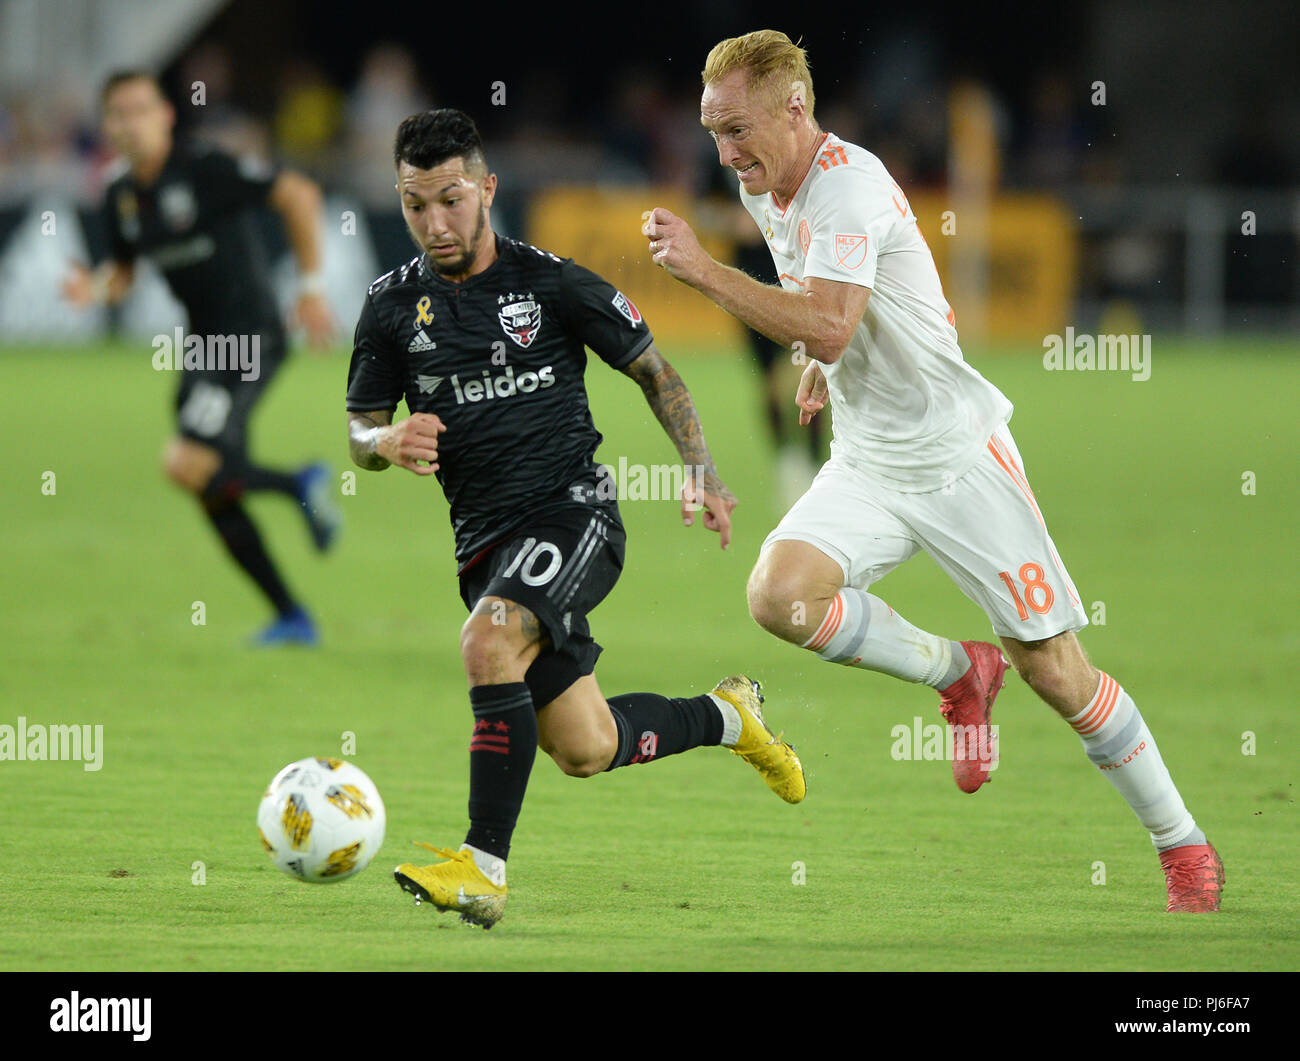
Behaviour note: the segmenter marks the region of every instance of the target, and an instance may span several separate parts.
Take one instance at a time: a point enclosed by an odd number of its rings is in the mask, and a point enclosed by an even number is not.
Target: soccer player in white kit
[[[831,457],[810,488],[766,539],[747,586],[751,615],[766,630],[833,663],[873,670],[935,687],[954,738],[953,776],[964,792],[975,792],[998,755],[990,729],[991,710],[1007,663],[998,647],[981,641],[952,641],[914,628],[868,588],[895,567],[923,549],[988,616],[1018,674],[1079,734],[1088,758],[1103,771],[1151,835],[1165,873],[1169,911],[1218,911],[1223,879],[1222,861],[1189,814],[1132,699],[1113,678],[1090,664],[1074,634],[1088,619],[1048,532],[1008,427],[1012,404],[962,358],[952,309],[906,196],[873,154],[818,128],[806,54],[781,32],[762,31],[719,42],[706,60],[700,120],[717,144],[720,163],[737,173],[741,198],[770,247],[782,286],[765,286],[709,257],[686,222],[660,207],[650,212],[643,227],[652,260],[750,327],[810,358],[796,397],[805,424],[829,403],[834,413]]]

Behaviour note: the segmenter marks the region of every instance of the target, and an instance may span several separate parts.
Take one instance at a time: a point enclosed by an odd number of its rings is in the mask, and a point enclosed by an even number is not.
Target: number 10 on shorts
[[[1052,588],[1044,581],[1044,571],[1041,565],[1029,561],[1021,566],[1018,573],[1020,581],[1025,588],[1022,596],[1009,572],[1003,571],[998,574],[1010,591],[1021,620],[1029,620],[1029,609],[1041,615],[1050,612],[1054,599]]]
[[[513,560],[503,573],[504,578],[511,578],[518,569],[522,580],[526,585],[533,587],[544,585],[555,576],[561,565],[561,554],[557,546],[551,542],[539,541],[532,537],[528,537]]]

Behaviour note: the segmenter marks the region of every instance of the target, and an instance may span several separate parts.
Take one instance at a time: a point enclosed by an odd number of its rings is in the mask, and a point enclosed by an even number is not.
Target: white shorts
[[[864,590],[922,549],[927,552],[970,599],[986,612],[997,635],[1033,642],[1088,625],[1077,591],[1057,553],[1024,472],[1017,448],[1005,424],[998,428],[972,468],[948,486],[926,493],[901,493],[875,483],[834,456],[764,542],[764,550],[775,541],[798,540],[810,543],[840,563],[845,585]]]

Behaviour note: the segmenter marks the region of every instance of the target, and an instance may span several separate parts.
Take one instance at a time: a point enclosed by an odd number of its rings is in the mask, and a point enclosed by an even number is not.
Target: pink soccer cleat
[[[1003,682],[1003,676],[1009,664],[998,647],[985,642],[963,641],[962,645],[971,661],[971,667],[962,677],[942,691],[940,708],[952,731],[953,745],[953,776],[962,792],[975,793],[989,778],[989,773],[998,759],[997,741],[990,727],[991,709]]]
[[[1173,848],[1160,853],[1160,861],[1165,874],[1168,899],[1167,912],[1187,912],[1191,913],[1216,912],[1220,909],[1220,899],[1225,877],[1223,863],[1214,847],[1208,843],[1200,845],[1186,845]]]

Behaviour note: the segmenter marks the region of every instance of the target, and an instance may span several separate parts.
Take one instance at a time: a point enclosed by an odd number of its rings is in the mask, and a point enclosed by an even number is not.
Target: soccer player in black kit
[[[176,397],[178,429],[164,455],[165,472],[176,485],[195,496],[230,554],[266,597],[278,616],[256,639],[258,644],[314,644],[318,638],[314,621],[286,586],[240,499],[246,491],[273,490],[297,501],[317,549],[326,549],[340,526],[328,467],[317,462],[290,473],[253,463],[248,456],[247,427],[253,407],[284,360],[288,342],[249,211],[265,202],[280,212],[301,273],[297,314],[315,345],[327,343],[333,326],[320,289],[320,189],[300,174],[252,171],[222,150],[174,140],[175,112],[150,74],[126,70],[108,77],[101,97],[105,135],[127,164],[106,191],[105,211],[111,259],[95,272],[77,266],[64,283],[65,296],[79,304],[118,302],[129,293],[138,256],[150,257],[190,317],[185,351],[196,361],[183,369]],[[229,367],[242,338],[243,363]]]
[[[586,347],[637,382],[687,468],[704,470],[687,481],[682,516],[689,525],[696,504],[727,547],[734,499],[715,471],[689,392],[658,351],[635,305],[603,279],[570,261],[492,232],[489,215],[498,180],[488,169],[475,124],[461,111],[443,109],[410,116],[398,129],[394,153],[398,188],[408,228],[422,254],[372,284],[357,325],[347,393],[350,448],[356,464],[375,471],[395,464],[423,477],[435,474],[449,501],[462,599],[471,612],[459,637],[474,722],[470,745],[469,832],[457,851],[428,846],[444,860],[429,866],[400,865],[394,873],[401,888],[472,924],[490,927],[502,916],[506,898],[505,863],[538,745],[568,774],[582,777],[707,745],[725,745],[752,764],[776,793],[792,804],[805,796],[804,772],[792,748],[771,733],[762,719],[758,683],[740,675],[725,679],[709,694],[674,699],[648,692],[605,698],[592,672],[601,648],[592,638],[586,615],[609,593],[622,569],[625,539],[612,484],[592,458],[601,439],[592,422],[584,382]],[[391,414],[404,398],[411,416],[394,425]]]

